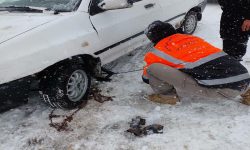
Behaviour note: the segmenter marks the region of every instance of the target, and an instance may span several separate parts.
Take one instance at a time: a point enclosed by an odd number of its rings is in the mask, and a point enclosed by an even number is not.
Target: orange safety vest
[[[191,35],[177,34],[168,37],[162,40],[155,46],[153,50],[145,55],[144,61],[146,62],[146,66],[144,66],[143,79],[148,79],[147,74],[147,69],[150,65],[155,63],[159,63],[178,69],[183,70],[188,69],[192,69],[201,65],[209,62],[216,59],[224,56],[228,57],[226,53],[219,49],[211,45],[202,39]],[[224,78],[220,81],[216,80],[205,80],[197,81],[204,85],[224,84],[228,82],[234,82],[230,77],[230,81]],[[244,72],[244,73],[236,76],[235,82],[246,79],[249,79],[249,75],[248,72]]]

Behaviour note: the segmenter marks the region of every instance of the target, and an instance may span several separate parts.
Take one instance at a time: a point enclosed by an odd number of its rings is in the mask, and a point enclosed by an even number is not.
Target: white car
[[[3,101],[11,99],[23,99],[28,92],[34,80],[39,81],[40,92],[42,99],[53,107],[66,108],[74,108],[86,99],[89,91],[90,83],[90,77],[100,76],[101,66],[110,62],[131,51],[131,47],[137,47],[145,43],[146,39],[143,31],[148,25],[154,21],[159,20],[172,23],[177,28],[182,29],[185,33],[192,34],[195,30],[198,21],[201,20],[201,14],[207,1],[201,0],[0,0],[0,85],[0,100]]]

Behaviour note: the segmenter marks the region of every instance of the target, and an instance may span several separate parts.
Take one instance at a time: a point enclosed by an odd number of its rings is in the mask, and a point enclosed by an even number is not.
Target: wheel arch
[[[201,12],[201,8],[202,7],[197,6],[193,7],[193,8],[189,10],[189,12],[192,11],[199,13]]]
[[[89,54],[81,54],[83,55],[79,55],[73,56],[71,57],[60,61],[44,69],[40,72],[35,75],[39,78],[37,79],[39,79],[44,76],[50,73],[52,72],[50,71],[54,71],[58,68],[64,66],[70,65],[72,63],[83,63],[85,68],[90,74],[92,76],[94,76],[98,75],[101,71],[101,59],[99,57],[95,57]]]
[[[193,8],[189,10],[187,14],[191,12],[196,12],[197,14],[197,20],[200,21],[201,21],[202,17],[202,8],[200,6],[197,6],[193,7]],[[187,15],[186,14],[186,16],[187,16]]]

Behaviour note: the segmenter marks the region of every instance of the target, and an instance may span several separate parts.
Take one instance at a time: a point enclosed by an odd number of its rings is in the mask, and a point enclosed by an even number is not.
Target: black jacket
[[[221,23],[220,30],[221,38],[226,39],[235,40],[241,42],[245,42],[247,41],[250,34],[250,32],[243,32],[241,28],[244,21],[244,20],[249,19],[250,21],[250,0],[218,0],[218,1],[221,6],[223,11],[221,19]]]
[[[242,90],[242,86],[247,85],[250,83],[250,77],[247,69],[239,62],[233,58],[227,55],[223,56],[213,60],[194,68],[190,69],[181,69],[181,71],[185,72],[193,77],[198,81],[200,85],[207,87],[214,88],[229,88],[238,90]],[[207,80],[215,81],[219,84],[215,85],[206,85],[206,83],[201,82]],[[241,75],[245,75],[245,79],[237,81],[238,82],[231,82],[233,79],[234,81],[236,77]],[[218,79],[225,79],[230,81],[228,83],[219,83]]]

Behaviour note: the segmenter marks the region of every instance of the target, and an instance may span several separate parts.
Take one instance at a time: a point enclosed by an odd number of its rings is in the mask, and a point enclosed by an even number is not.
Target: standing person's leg
[[[198,84],[193,78],[186,74],[176,69],[167,66],[162,64],[153,64],[148,68],[148,72],[149,80],[152,78],[156,78],[158,81],[158,83],[167,83],[171,85],[175,88],[178,95],[182,97],[182,93],[187,93],[185,94],[192,95],[201,97],[212,98],[233,98],[241,94],[239,91],[237,91],[229,89],[214,89],[208,88],[198,85]],[[153,88],[157,85],[155,85],[151,88]]]
[[[239,42],[235,40],[233,40],[223,39],[223,51],[225,52],[230,56],[240,61],[242,60],[242,57],[246,54],[247,46],[247,42],[249,41]]]

